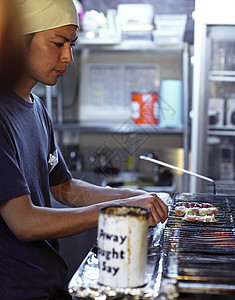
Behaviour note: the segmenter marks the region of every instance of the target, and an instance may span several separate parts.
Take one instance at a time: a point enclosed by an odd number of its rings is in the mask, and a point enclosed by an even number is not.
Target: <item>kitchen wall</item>
[[[194,32],[194,24],[192,18],[192,13],[195,7],[195,0],[127,0],[98,0],[100,1],[94,0],[84,0],[79,2],[83,4],[84,11],[94,9],[98,11],[106,13],[107,9],[116,9],[118,4],[135,3],[145,3],[152,4],[155,10],[155,14],[187,14],[188,16],[184,40],[190,44],[193,44]]]

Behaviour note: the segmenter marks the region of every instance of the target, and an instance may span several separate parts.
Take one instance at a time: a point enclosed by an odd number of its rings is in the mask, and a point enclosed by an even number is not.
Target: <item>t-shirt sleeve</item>
[[[21,171],[19,166],[19,162],[17,158],[17,153],[15,148],[14,143],[10,135],[3,124],[0,120],[0,180],[0,201],[8,200],[17,197],[30,193],[29,188]]]
[[[58,158],[58,162],[51,172],[50,171],[49,176],[50,186],[53,186],[65,183],[65,182],[70,180],[72,177],[71,173],[69,171],[62,154],[57,143],[54,138],[54,134],[53,136],[52,139],[52,143],[51,150],[53,154],[57,148]]]

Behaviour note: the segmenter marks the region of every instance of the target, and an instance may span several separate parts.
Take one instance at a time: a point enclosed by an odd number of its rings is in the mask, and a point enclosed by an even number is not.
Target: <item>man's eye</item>
[[[64,46],[64,43],[53,43],[59,48],[60,48]]]
[[[76,43],[71,43],[70,45],[71,47],[75,47],[76,45]]]

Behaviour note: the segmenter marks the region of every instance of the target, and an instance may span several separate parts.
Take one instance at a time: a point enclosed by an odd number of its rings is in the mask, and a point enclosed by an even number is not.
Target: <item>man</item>
[[[25,47],[26,63],[19,81],[12,91],[1,96],[0,103],[0,166],[1,170],[0,183],[0,299],[66,299],[66,287],[67,265],[59,254],[57,238],[72,235],[91,228],[97,225],[99,210],[103,205],[140,205],[150,209],[149,225],[165,221],[167,217],[167,207],[157,196],[140,191],[112,189],[95,186],[82,181],[73,179],[70,174],[54,138],[51,120],[40,99],[30,91],[38,81],[48,85],[54,85],[66,70],[67,65],[73,61],[71,47],[76,43],[78,26],[76,10],[71,0],[18,0],[21,18],[25,35]],[[73,207],[66,209],[52,209],[50,201],[50,190],[56,200]]]

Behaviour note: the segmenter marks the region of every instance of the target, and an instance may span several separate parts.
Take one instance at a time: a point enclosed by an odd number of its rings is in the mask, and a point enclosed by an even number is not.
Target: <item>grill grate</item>
[[[163,277],[169,279],[176,279],[179,287],[183,284],[185,290],[190,291],[190,285],[199,283],[202,290],[209,284],[211,293],[215,292],[218,293],[218,284],[222,284],[221,291],[224,290],[224,285],[229,285],[229,290],[235,292],[235,228],[234,224],[235,212],[235,197],[229,197],[222,195],[200,194],[175,194],[174,199],[174,204],[180,201],[195,202],[206,202],[218,207],[219,212],[216,216],[217,222],[207,223],[202,223],[198,222],[190,223],[179,219],[169,218],[164,233],[163,244],[164,254],[164,264]],[[174,216],[174,212],[171,211],[169,215]]]

